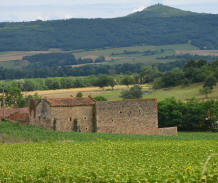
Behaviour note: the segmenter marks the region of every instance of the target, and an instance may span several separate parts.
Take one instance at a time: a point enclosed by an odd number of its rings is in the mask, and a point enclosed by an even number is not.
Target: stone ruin
[[[51,98],[45,99],[31,100],[30,104],[29,113],[30,124],[54,130],[70,132],[88,132],[109,133],[136,134],[159,135],[177,135],[177,127],[163,128],[158,128],[158,107],[156,99],[143,99],[129,100],[115,101],[97,102],[89,97],[87,98]]]

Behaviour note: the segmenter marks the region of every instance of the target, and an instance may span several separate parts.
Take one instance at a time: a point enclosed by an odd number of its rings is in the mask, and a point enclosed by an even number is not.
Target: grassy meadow
[[[0,133],[5,139],[4,144],[0,144],[0,182],[8,183],[55,182],[82,182],[97,183],[118,182],[128,183],[143,182],[149,183],[156,182],[217,182],[218,178],[218,133],[179,133],[178,136],[160,136],[130,135],[114,134],[74,133],[56,132],[36,127],[10,123],[6,122],[0,122]],[[21,143],[15,144],[12,140],[16,137]],[[5,140],[10,138],[9,145]],[[204,162],[210,157],[208,164]]]
[[[76,96],[77,92],[82,92],[84,96],[93,96],[91,97],[101,96],[105,97],[108,100],[122,100],[120,97],[121,90],[125,90],[129,88],[126,86],[118,85],[120,86],[116,86],[113,91],[110,87],[106,87],[104,90],[100,88],[96,87],[79,88],[73,89],[50,90],[44,91],[24,92],[25,96],[26,95],[37,93],[41,96],[44,97],[61,97],[61,98],[65,97]],[[202,88],[203,84],[193,84],[191,85],[186,87],[182,86],[173,87],[165,89],[156,89],[158,90],[151,89],[151,85],[142,85],[143,89],[144,92],[148,91],[151,93],[147,94],[143,94],[143,98],[157,98],[159,102],[160,101],[163,100],[167,98],[174,97],[179,100],[184,100],[189,99],[194,97],[199,98],[205,98],[205,95],[200,94],[200,89]],[[218,97],[218,84],[214,89],[212,93],[207,96],[209,97]]]

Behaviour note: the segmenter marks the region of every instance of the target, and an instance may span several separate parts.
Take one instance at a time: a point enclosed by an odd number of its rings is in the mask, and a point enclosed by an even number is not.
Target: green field
[[[88,51],[82,51],[84,50],[77,51],[73,51],[73,54],[78,58],[86,56],[105,56],[105,57],[109,56],[113,58],[114,57],[120,57],[120,58],[113,61],[108,62],[109,64],[134,63],[143,63],[147,64],[162,63],[166,63],[171,61],[175,61],[176,60],[167,59],[161,60],[157,59],[157,57],[168,56],[174,55],[176,50],[195,50],[199,49],[189,44],[177,44],[179,45],[175,45],[155,46],[135,46],[127,47],[113,48],[99,49]],[[154,51],[154,50],[158,51],[162,50],[165,52],[161,53],[157,53],[153,55],[145,56],[143,54],[144,51],[148,51],[149,50]],[[127,54],[123,53],[125,50],[129,52],[140,52],[142,53]]]
[[[9,183],[17,183],[23,182],[27,183],[36,182],[64,182],[87,182],[91,183],[102,182],[124,182],[128,183],[145,182],[208,182],[214,183],[218,181],[218,133],[181,133],[177,136],[170,137],[137,135],[103,134],[91,134],[73,133],[55,132],[30,126],[0,122],[0,134],[13,137],[27,138],[30,143],[12,144],[0,144],[0,182]],[[211,156],[207,166],[204,162]],[[201,173],[205,165],[205,171]],[[32,143],[31,140],[39,142]]]
[[[175,61],[175,59],[157,59],[157,57],[168,56],[174,55],[176,50],[198,50],[198,48],[189,44],[177,44],[179,45],[175,45],[153,46],[134,46],[128,47],[112,48],[108,48],[92,50],[75,50],[67,51],[68,53],[72,53],[77,58],[79,58],[89,56],[103,56],[113,58],[115,59],[111,61],[107,61],[106,64],[112,64],[135,63],[141,63],[148,64],[161,63],[165,63],[173,61]],[[13,60],[20,60],[25,56],[36,54],[40,53],[40,51],[36,52],[28,51],[23,51],[19,52],[0,52],[0,61],[3,60],[0,63],[0,67],[10,68],[14,68],[14,66],[16,66],[15,68],[20,68],[24,65],[26,65],[22,62],[16,61]],[[41,53],[62,53],[62,52],[66,53],[66,51],[64,51],[53,49],[54,50],[46,51],[42,51]],[[149,55],[145,56],[143,54],[144,51],[150,51],[157,51],[157,53],[153,55]],[[124,51],[133,52],[138,52],[140,53],[125,54]],[[160,53],[160,50],[164,51]],[[9,59],[11,58],[12,60]]]
[[[180,86],[162,89],[157,89],[157,90],[145,88],[144,87],[143,91],[148,91],[152,93],[148,94],[144,94],[143,97],[144,98],[156,98],[159,100],[157,101],[165,100],[163,99],[174,97],[179,100],[184,100],[189,99],[194,97],[197,98],[204,98],[207,96],[200,94],[199,90],[202,88],[203,84],[192,84],[192,85],[184,87],[185,86]],[[94,93],[88,93],[88,95],[91,94],[93,97],[100,96],[98,95],[103,96],[108,100],[121,100],[120,95],[120,94],[122,90],[118,89],[119,90],[115,90],[99,91]],[[212,97],[217,98],[218,96],[218,85],[214,88],[213,92],[208,95],[208,97]]]

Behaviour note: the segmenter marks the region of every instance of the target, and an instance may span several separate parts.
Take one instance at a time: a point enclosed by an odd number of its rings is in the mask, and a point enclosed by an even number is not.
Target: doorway
[[[54,119],[53,124],[53,130],[56,131],[56,127],[57,123],[56,119]]]
[[[73,129],[71,129],[75,132],[78,132],[78,120],[76,119],[74,119],[73,124]]]

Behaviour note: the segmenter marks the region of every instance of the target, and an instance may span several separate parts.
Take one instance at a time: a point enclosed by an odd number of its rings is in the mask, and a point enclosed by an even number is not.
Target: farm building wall
[[[51,109],[47,101],[43,100],[34,100],[30,101],[30,124],[32,125],[39,126],[44,128],[53,129],[53,126],[51,113]]]
[[[29,122],[29,108],[8,108],[4,109],[0,109],[0,119],[4,118],[11,121],[16,122],[18,121],[24,123],[24,124],[28,124]]]
[[[156,99],[136,100],[112,101],[106,102],[101,102],[93,103],[88,98],[84,105],[80,105],[83,100],[81,99],[75,99],[70,102],[66,99],[53,99],[49,101],[45,99],[41,100],[30,101],[30,124],[54,130],[70,132],[72,131],[77,132],[89,132],[112,133],[139,134],[164,135],[177,135],[177,127],[165,128],[158,128],[158,108]],[[73,106],[71,102],[76,103]]]
[[[93,112],[94,110],[94,106],[90,105],[91,106],[77,106],[51,107],[47,101],[45,100],[41,100],[41,101],[37,103],[38,102],[31,101],[30,108],[30,124],[54,130],[70,132],[72,131],[83,132],[92,132],[96,129],[94,129],[95,125],[93,124],[94,120],[94,116]]]
[[[97,131],[99,132],[103,132],[120,133],[125,131],[130,133],[134,131],[135,132],[137,132],[137,129],[143,128],[158,128],[158,121],[157,104],[156,100],[150,99],[148,100],[127,100],[121,101],[101,102],[97,102],[96,107],[96,113]]]
[[[96,102],[96,116],[97,132],[106,133],[114,133],[137,134],[148,134],[155,135],[153,134],[162,135],[173,135],[177,134],[177,127],[158,129],[158,108],[156,99],[143,99],[141,100],[126,100],[122,101],[102,102]]]
[[[93,115],[94,106],[74,106],[72,107],[51,107],[51,114],[53,122],[53,124],[56,123],[56,128],[54,125],[53,128],[60,131],[66,131],[71,132],[69,131],[82,132],[93,132],[95,131],[93,121],[94,123],[94,113]]]

